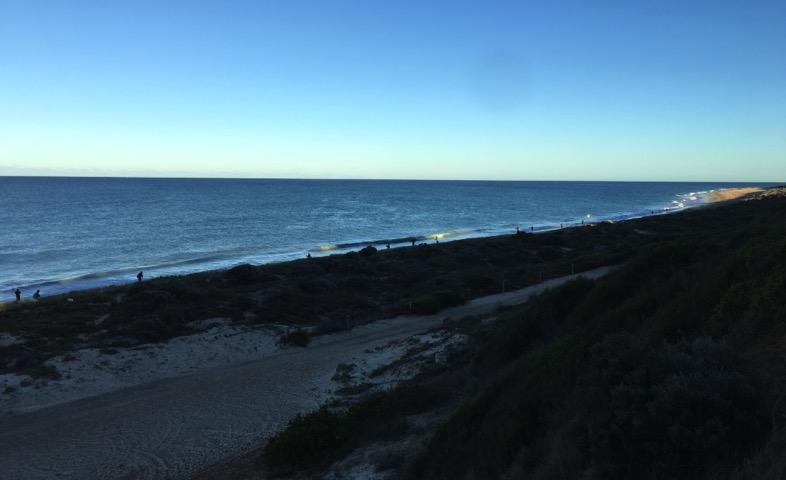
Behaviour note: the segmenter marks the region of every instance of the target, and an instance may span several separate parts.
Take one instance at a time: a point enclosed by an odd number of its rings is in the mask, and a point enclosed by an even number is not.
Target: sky
[[[266,1],[130,0],[124,1],[0,0],[0,175],[137,176],[198,177],[682,181],[786,182],[786,3],[782,0],[707,0],[399,1]]]

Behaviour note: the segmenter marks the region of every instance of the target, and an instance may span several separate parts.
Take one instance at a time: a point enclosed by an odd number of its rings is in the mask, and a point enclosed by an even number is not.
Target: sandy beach
[[[736,188],[738,189],[717,190],[707,194],[707,203],[715,203],[719,202],[739,199],[752,196],[763,191],[761,188]]]

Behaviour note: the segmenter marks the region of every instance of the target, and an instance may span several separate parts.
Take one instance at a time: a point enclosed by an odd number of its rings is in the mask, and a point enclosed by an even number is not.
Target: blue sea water
[[[136,281],[137,271],[144,270],[146,279],[229,267],[243,263],[261,264],[358,250],[368,245],[399,247],[411,245],[411,241],[428,242],[511,233],[518,227],[536,232],[588,222],[623,219],[670,212],[703,204],[708,191],[752,185],[720,183],[419,181],[372,180],[199,179],[31,177],[0,177],[0,302],[10,302],[17,287],[28,300],[37,289],[47,295]]]

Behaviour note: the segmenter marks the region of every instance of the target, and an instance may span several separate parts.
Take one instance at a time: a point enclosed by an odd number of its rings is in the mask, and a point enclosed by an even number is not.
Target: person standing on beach
[[[137,275],[138,282],[142,282],[143,277],[143,273],[141,270]]]
[[[16,300],[18,303],[21,299],[21,291],[17,288],[14,293],[15,293]]]
[[[41,298],[40,290],[36,290],[36,291],[33,295],[33,299],[37,300]]]

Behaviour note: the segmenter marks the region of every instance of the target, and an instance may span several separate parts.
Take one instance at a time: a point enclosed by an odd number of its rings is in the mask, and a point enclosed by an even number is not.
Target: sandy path
[[[0,418],[0,480],[52,479],[180,479],[263,444],[266,439],[282,429],[295,414],[312,410],[326,400],[329,393],[325,388],[339,363],[352,361],[380,350],[392,341],[408,337],[440,324],[445,317],[457,318],[490,312],[499,306],[521,303],[535,293],[568,280],[572,275],[521,290],[483,298],[430,317],[400,317],[355,328],[349,332],[317,338],[307,349],[291,348],[252,362],[197,372],[191,375],[152,382],[27,413]],[[581,274],[597,278],[608,272],[608,267]]]

